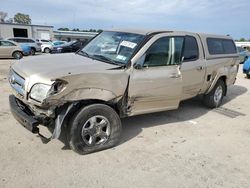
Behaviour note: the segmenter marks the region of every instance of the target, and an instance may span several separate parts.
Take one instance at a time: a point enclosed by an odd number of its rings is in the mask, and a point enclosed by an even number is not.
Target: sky
[[[8,13],[9,17],[13,17],[18,12],[29,14],[32,20],[32,24],[45,24],[54,26],[55,30],[61,27],[87,29],[136,28],[174,30],[182,30],[186,31],[230,35],[236,39],[245,38],[250,39],[250,0],[161,0],[0,0],[0,10]]]

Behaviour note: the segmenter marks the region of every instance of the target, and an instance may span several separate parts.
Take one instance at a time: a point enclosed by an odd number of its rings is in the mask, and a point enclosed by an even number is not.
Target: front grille
[[[22,96],[26,95],[25,94],[25,79],[19,75],[12,69],[11,68],[9,75],[9,82],[11,86],[16,92]]]

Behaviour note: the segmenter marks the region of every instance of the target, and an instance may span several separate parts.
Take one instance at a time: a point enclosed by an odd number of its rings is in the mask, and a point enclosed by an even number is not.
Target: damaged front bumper
[[[38,129],[39,121],[34,118],[35,117],[33,113],[28,109],[26,105],[25,105],[18,99],[13,95],[10,95],[9,97],[9,101],[10,109],[15,119],[23,126],[30,131],[35,134],[39,133],[39,127]]]
[[[71,104],[66,107],[61,109],[57,115],[55,119],[50,119],[50,121],[46,121],[46,117],[42,118],[37,116],[29,109],[27,105],[26,105],[20,100],[13,95],[9,95],[9,103],[11,111],[15,119],[28,130],[35,134],[38,134],[41,138],[43,142],[44,143],[48,143],[50,140],[59,138],[59,137],[61,133],[61,128],[64,122],[65,118],[69,112],[76,104],[74,103]],[[50,138],[47,138],[40,134],[38,126],[40,124],[48,126],[53,124],[54,128],[54,130]],[[46,124],[43,122],[47,122]]]

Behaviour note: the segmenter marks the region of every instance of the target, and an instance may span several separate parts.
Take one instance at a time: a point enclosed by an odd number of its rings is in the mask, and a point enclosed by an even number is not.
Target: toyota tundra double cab
[[[80,154],[87,154],[112,147],[119,143],[122,127],[120,118],[142,114],[177,109],[181,101],[202,95],[205,106],[212,108],[220,106],[229,86],[235,82],[239,64],[239,58],[234,41],[230,36],[223,36],[174,31],[117,30],[112,31],[104,31],[91,40],[87,45],[76,53],[64,54],[53,54],[27,58],[12,65],[10,69],[9,80],[10,85],[13,89],[13,95],[9,96],[10,108],[15,119],[32,133],[39,134],[45,142],[58,138],[62,132],[66,133],[70,148]],[[46,126],[51,130],[52,134],[50,138],[43,137],[39,130],[39,126]]]

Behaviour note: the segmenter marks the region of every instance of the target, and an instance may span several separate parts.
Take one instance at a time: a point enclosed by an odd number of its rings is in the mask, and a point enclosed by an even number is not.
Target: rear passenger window
[[[209,38],[207,38],[207,42],[209,53],[212,55],[229,54],[232,54],[237,53],[237,50],[235,45],[233,41],[228,39]]]
[[[18,43],[22,42],[21,39],[13,39],[13,41],[18,42]]]
[[[26,39],[28,43],[33,43],[36,42],[31,39]]]
[[[186,36],[185,38],[184,47],[183,55],[184,59],[182,60],[185,62],[190,61],[194,61],[198,59],[199,57],[199,50],[198,46],[197,41],[194,37],[190,36]]]
[[[27,40],[25,39],[16,39],[17,42],[22,43],[27,43]]]

